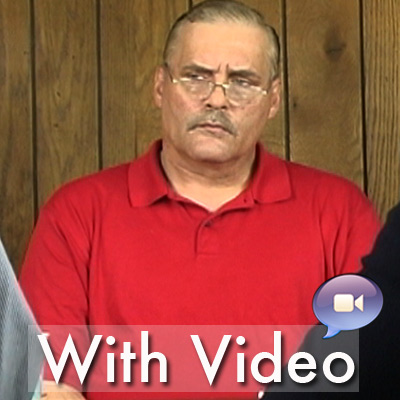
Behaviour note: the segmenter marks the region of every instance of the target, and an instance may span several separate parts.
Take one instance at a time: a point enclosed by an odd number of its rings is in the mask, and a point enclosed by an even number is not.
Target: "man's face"
[[[222,163],[237,160],[244,157],[251,157],[254,153],[255,144],[259,138],[268,119],[273,117],[277,113],[280,99],[280,81],[269,82],[270,71],[266,54],[267,39],[264,31],[260,28],[240,23],[217,22],[215,23],[195,23],[183,25],[168,62],[170,72],[175,79],[199,75],[218,83],[226,83],[238,78],[268,90],[268,95],[259,94],[248,104],[232,104],[225,95],[221,87],[216,87],[210,96],[205,99],[198,98],[187,92],[181,84],[173,84],[165,68],[160,67],[156,73],[154,91],[156,105],[161,108],[163,132],[163,148],[175,157],[210,163]]]

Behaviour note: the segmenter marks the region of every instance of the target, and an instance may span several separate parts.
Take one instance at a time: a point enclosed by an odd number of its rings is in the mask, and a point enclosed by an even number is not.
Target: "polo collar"
[[[158,140],[153,143],[148,152],[130,164],[128,172],[128,189],[130,202],[133,207],[144,207],[152,204],[170,193],[169,184],[162,169],[159,156],[162,148],[162,141]],[[253,177],[249,186],[245,191],[255,201],[261,203],[272,203],[286,200],[291,197],[292,193],[287,163],[279,158],[268,153],[259,142],[256,147],[256,163]]]
[[[168,194],[169,190],[169,185],[162,169],[159,156],[162,148],[162,140],[158,140],[153,143],[147,152],[129,165],[128,178],[128,186],[130,202],[133,207],[144,207],[152,204]]]
[[[257,143],[256,150],[256,163],[253,178],[248,188],[254,200],[260,203],[272,203],[287,200],[292,196],[292,191],[288,167],[288,162],[283,160],[278,157],[271,154],[266,151],[261,143]]]

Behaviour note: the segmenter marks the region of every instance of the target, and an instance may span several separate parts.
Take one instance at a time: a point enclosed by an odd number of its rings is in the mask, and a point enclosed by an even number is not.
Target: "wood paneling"
[[[365,81],[366,139],[368,174],[368,194],[378,207],[380,214],[384,217],[386,213],[400,198],[400,59],[400,0],[387,0],[383,1],[363,1],[364,31]]]
[[[161,62],[161,55],[166,35],[170,26],[176,18],[188,8],[188,0],[159,0],[155,8],[155,3],[147,0],[106,0],[101,2],[101,44],[102,98],[102,137],[104,166],[108,166],[132,159],[146,150],[154,139],[160,137],[161,129],[158,111],[153,104],[152,94],[153,78],[156,65]]]
[[[38,0],[34,4],[35,22],[37,124],[38,188],[39,204],[41,205],[58,186],[66,181],[98,169],[98,136],[97,75],[96,4],[94,0],[70,0],[66,1]]]
[[[132,159],[148,148],[149,143],[161,134],[159,114],[153,105],[152,88],[154,67],[160,62],[166,33],[175,18],[197,0],[0,0],[0,184],[2,188],[0,199],[0,235],[14,264],[19,266],[34,219],[35,204],[42,205],[45,200],[60,184],[98,169]],[[290,159],[336,172],[351,179],[366,190],[383,217],[399,199],[400,183],[400,42],[400,1],[318,0],[243,0],[249,5],[259,10],[280,35],[283,52],[282,73],[285,95],[280,114],[268,124],[262,139],[270,151]]]
[[[350,179],[362,187],[364,174],[362,132],[361,62],[360,41],[360,17],[358,0],[305,0],[300,2],[296,0],[287,0],[287,39],[289,90],[290,136],[290,152],[292,160],[318,167],[337,173]]]
[[[31,89],[30,17],[28,0],[0,0],[0,116],[0,186],[1,190],[0,201],[0,236],[9,254],[11,261],[16,268],[21,263],[23,252],[33,225],[34,209],[32,147]]]
[[[283,3],[284,0],[242,0],[242,2],[259,11],[264,16],[267,23],[273,26],[280,38],[282,50],[281,74],[283,86],[282,85],[283,93],[286,91],[285,85],[284,70],[283,66],[285,62],[284,55],[285,55],[284,26]],[[274,119],[269,121],[262,136],[261,140],[271,152],[282,157],[286,157],[286,120],[287,122],[286,113],[287,109],[285,103],[284,97],[283,96],[280,111]],[[199,0],[195,0],[192,4],[196,4],[202,2]]]

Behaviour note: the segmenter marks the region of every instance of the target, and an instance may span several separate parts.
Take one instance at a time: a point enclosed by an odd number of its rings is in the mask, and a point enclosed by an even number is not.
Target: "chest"
[[[130,218],[104,219],[93,249],[90,270],[90,300],[93,305],[92,323],[133,324],[237,324],[309,323],[313,321],[311,305],[312,295],[325,278],[323,247],[317,221],[305,214],[295,216],[275,210],[239,210],[219,215],[201,214],[183,208],[169,216],[159,212],[137,214]]]

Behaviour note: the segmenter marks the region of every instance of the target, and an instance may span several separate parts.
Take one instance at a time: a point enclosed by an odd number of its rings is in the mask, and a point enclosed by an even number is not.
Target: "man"
[[[264,398],[268,400],[297,400],[372,399],[382,398],[387,399],[397,399],[400,387],[398,376],[398,356],[400,352],[400,347],[397,330],[400,324],[400,271],[399,267],[400,253],[400,203],[390,211],[385,225],[379,234],[372,252],[362,260],[364,268],[361,274],[373,280],[382,291],[384,302],[382,310],[376,319],[359,331],[359,368],[358,375],[359,393],[320,393],[318,382],[315,387],[315,393],[282,393],[278,383]],[[321,335],[314,335],[314,329],[309,333],[313,340],[307,340],[302,347],[302,351],[310,352],[314,356],[315,352],[323,354],[329,345],[330,340],[321,340]],[[342,332],[337,336],[343,336],[340,340],[345,341],[347,332]]]
[[[266,123],[277,114],[280,102],[279,49],[276,35],[257,12],[233,1],[208,1],[195,7],[176,22],[169,35],[164,52],[164,63],[155,73],[154,98],[162,117],[162,140],[155,143],[147,154],[136,161],[76,181],[59,190],[42,210],[24,265],[21,282],[41,324],[54,325],[90,325],[281,324],[312,324],[316,322],[311,306],[312,296],[320,284],[334,275],[358,270],[360,257],[370,249],[379,224],[371,205],[355,186],[339,177],[283,161],[267,153],[257,142]],[[63,381],[81,391],[79,382],[67,373]]]
[[[39,376],[42,368],[42,356],[36,340],[36,336],[39,332],[31,313],[21,292],[17,282],[11,265],[9,261],[4,248],[0,239],[0,398],[11,400],[29,400],[33,398],[36,384],[39,380]],[[28,362],[28,350],[30,358]]]

